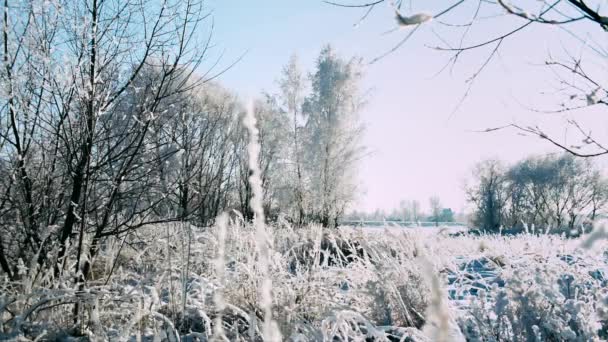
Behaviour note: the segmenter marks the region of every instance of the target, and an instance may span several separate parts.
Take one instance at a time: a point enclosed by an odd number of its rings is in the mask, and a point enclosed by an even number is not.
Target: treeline
[[[467,218],[463,212],[455,213],[451,208],[447,208],[443,206],[439,197],[434,196],[429,199],[429,206],[430,210],[426,212],[422,210],[419,200],[402,200],[398,206],[388,211],[381,209],[377,209],[372,212],[354,210],[345,215],[344,220],[349,222],[366,221],[375,221],[380,222],[384,221],[401,222],[406,222],[414,224],[422,222],[431,222],[437,225],[440,223],[461,222],[465,222]]]
[[[138,0],[117,2],[4,2],[3,61],[0,82],[0,268],[11,278],[18,277],[20,261],[36,260],[38,265],[47,265],[60,274],[68,267],[87,278],[93,260],[108,237],[130,235],[143,225],[181,220],[203,226],[210,224],[221,211],[237,210],[247,219],[252,218],[246,144],[247,134],[241,122],[245,106],[235,95],[214,82],[212,73],[198,74],[210,48],[208,37],[198,33],[207,16],[198,0],[148,2]],[[264,206],[271,219],[281,215],[298,224],[317,222],[329,227],[335,224],[353,195],[354,183],[351,178],[360,150],[358,140],[361,129],[354,117],[360,104],[356,85],[360,77],[358,60],[343,60],[329,46],[322,50],[309,76],[300,71],[294,58],[285,69],[278,94],[265,95],[253,105],[259,123]]]
[[[591,159],[578,158],[568,154],[530,157],[507,167],[497,160],[488,160],[479,164],[474,170],[474,183],[467,188],[468,201],[474,205],[475,211],[472,221],[473,226],[489,231],[510,230],[520,231],[525,229],[573,234],[578,234],[602,214],[608,202],[608,181],[604,174],[593,163]]]

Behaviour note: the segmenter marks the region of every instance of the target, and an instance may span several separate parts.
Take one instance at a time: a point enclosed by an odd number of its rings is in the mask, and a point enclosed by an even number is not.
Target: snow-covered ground
[[[202,229],[180,224],[148,227],[124,243],[120,240],[108,244],[94,266],[94,279],[83,292],[73,285],[73,275],[51,281],[44,271],[37,278],[23,279],[19,284],[3,282],[0,289],[0,306],[6,308],[2,316],[2,335],[34,339],[45,331],[48,338],[74,336],[76,331],[105,340],[135,339],[139,336],[172,341],[178,336],[187,340],[207,340],[214,336],[231,340],[259,340],[265,331],[258,289],[271,280],[274,327],[284,340],[305,341],[400,341],[408,337],[414,341],[500,341],[521,340],[586,341],[606,338],[607,300],[607,243],[600,239],[587,249],[583,240],[544,235],[494,236],[470,236],[452,228],[344,228],[328,231],[315,227],[294,229],[285,224],[272,227],[273,243],[269,254],[270,270],[268,278],[263,278],[255,251],[256,237],[252,227],[232,222],[226,229],[224,257],[217,260],[221,228]],[[88,324],[78,329],[71,326],[74,302],[80,303],[79,312]]]

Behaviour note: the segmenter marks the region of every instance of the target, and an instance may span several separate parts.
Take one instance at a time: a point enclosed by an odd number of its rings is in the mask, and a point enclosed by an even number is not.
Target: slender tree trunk
[[[93,0],[91,11],[91,26],[90,54],[89,61],[89,87],[86,112],[86,135],[85,140],[80,149],[79,161],[74,172],[71,194],[65,221],[61,233],[60,242],[61,248],[59,254],[59,258],[65,257],[66,253],[66,248],[65,244],[67,240],[73,233],[73,227],[77,220],[77,216],[76,211],[81,199],[82,192],[87,175],[85,171],[90,160],[92,150],[95,127],[95,90],[96,78],[97,38],[96,40],[97,28],[98,12],[97,0]],[[56,268],[57,275],[61,271]]]
[[[2,234],[0,234],[0,265],[3,271],[7,274],[9,279],[13,280],[13,274],[7,259],[6,260],[6,255],[4,249],[4,243],[2,238]]]
[[[3,50],[4,56],[3,60],[7,77],[8,93],[8,106],[10,125],[13,136],[13,143],[17,153],[17,167],[24,197],[26,214],[24,218],[24,224],[26,228],[27,243],[31,245],[34,252],[40,244],[40,240],[37,231],[37,226],[36,213],[33,198],[33,184],[25,166],[26,156],[25,146],[22,146],[22,139],[26,138],[21,136],[19,132],[15,109],[15,96],[13,86],[13,76],[12,63],[9,58],[9,51],[8,38],[9,26],[8,22],[9,2],[4,0],[3,27]]]
[[[300,227],[304,224],[305,216],[305,212],[303,204],[304,200],[303,198],[302,177],[299,152],[298,127],[297,122],[297,112],[295,109],[295,104],[291,104],[294,109],[293,117],[294,131],[294,150],[296,165],[296,174],[297,180],[295,196],[296,194],[296,202],[298,213],[298,219],[297,223]]]
[[[325,149],[325,153],[323,169],[322,204],[321,213],[321,223],[323,227],[329,227],[330,220],[329,213],[329,198],[330,194],[329,177],[329,168],[330,148],[329,143],[326,143]]]

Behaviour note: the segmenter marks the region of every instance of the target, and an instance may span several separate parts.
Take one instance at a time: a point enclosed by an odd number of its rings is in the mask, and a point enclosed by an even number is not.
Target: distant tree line
[[[54,267],[58,276],[67,269],[88,278],[93,260],[109,237],[123,237],[148,224],[179,221],[208,226],[220,212],[234,210],[251,220],[247,135],[242,123],[244,106],[238,97],[215,82],[212,71],[200,75],[201,65],[208,57],[209,37],[198,32],[207,17],[201,1],[60,1],[36,1],[4,2],[1,42],[3,66],[0,71],[0,269],[11,279],[19,277],[18,262],[34,260],[40,266]],[[362,129],[355,117],[361,103],[358,96],[359,60],[342,60],[330,47],[323,48],[310,75],[301,73],[294,58],[285,69],[278,95],[264,95],[254,103],[260,131],[262,181],[264,185],[264,207],[271,219],[281,215],[298,224],[314,222],[333,227],[354,195],[353,170],[361,152],[358,140]]]
[[[506,166],[498,160],[487,160],[480,163],[474,170],[474,181],[467,189],[468,201],[476,208],[472,220],[472,225],[487,231],[535,229],[541,231],[565,232],[569,234],[579,234],[581,228],[597,219],[604,211],[608,202],[608,180],[590,159],[576,158],[570,154],[552,155],[529,157],[510,166]]]
[[[372,212],[367,212],[354,210],[349,213],[343,218],[348,221],[375,221],[406,222],[414,224],[422,222],[431,222],[436,226],[441,223],[462,222],[466,221],[465,213],[456,213],[450,208],[444,208],[438,196],[434,196],[429,199],[429,212],[423,212],[420,206],[420,202],[416,200],[402,200],[397,207],[389,211],[377,209]]]

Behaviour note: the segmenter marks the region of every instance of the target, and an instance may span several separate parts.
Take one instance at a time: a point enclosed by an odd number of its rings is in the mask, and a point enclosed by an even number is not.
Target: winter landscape
[[[603,0],[508,1],[500,0],[409,1],[401,0],[337,1],[67,0],[3,0],[2,5],[0,92],[0,341],[600,341],[608,339],[608,6]]]

